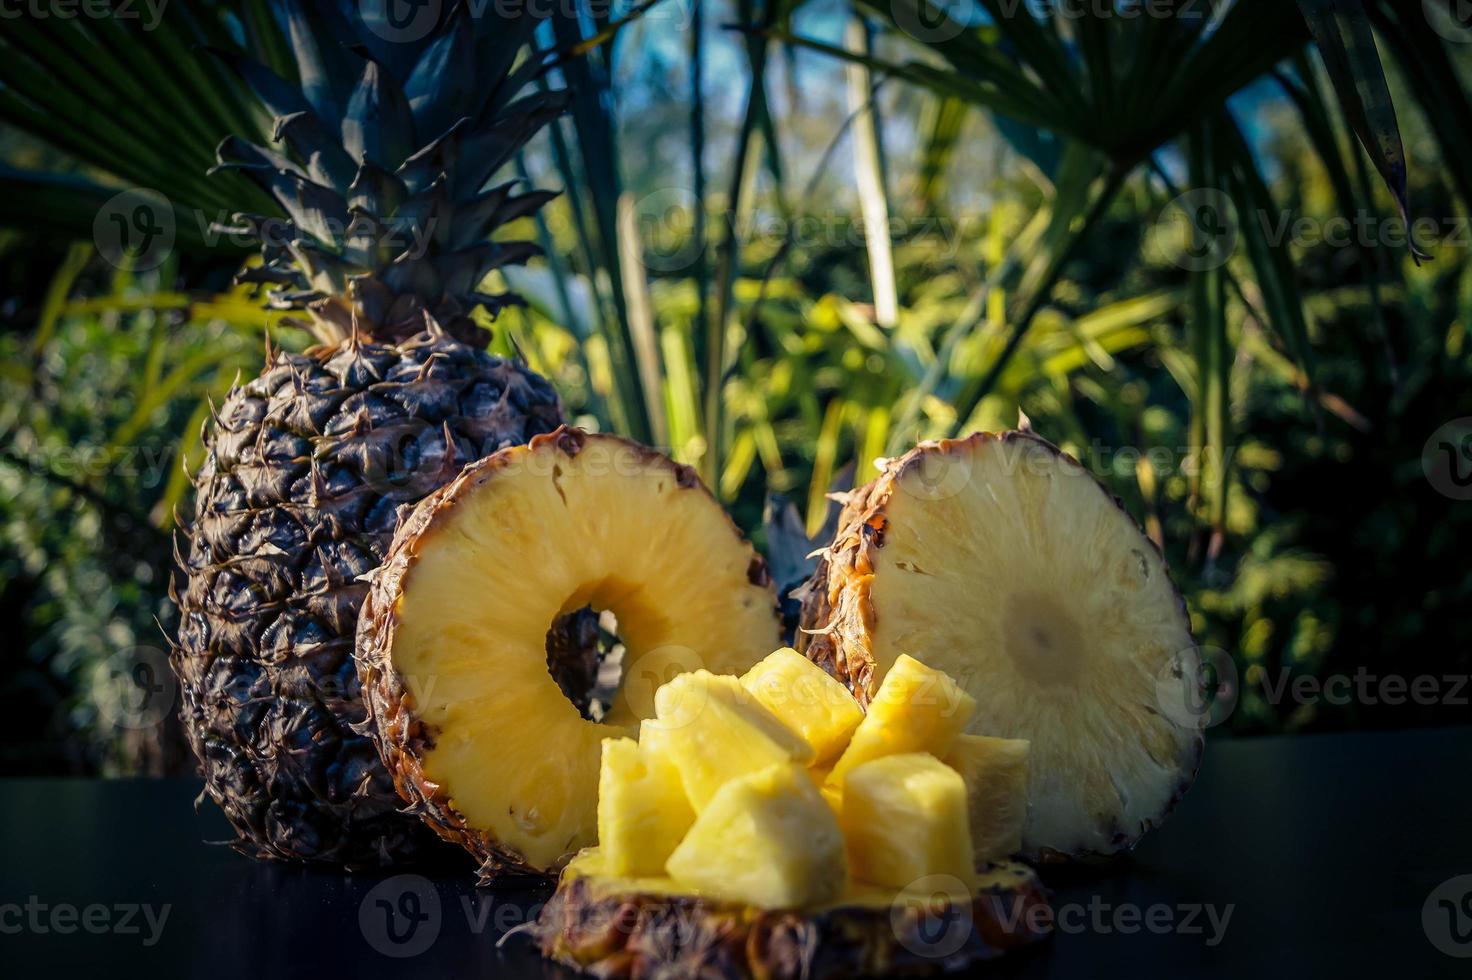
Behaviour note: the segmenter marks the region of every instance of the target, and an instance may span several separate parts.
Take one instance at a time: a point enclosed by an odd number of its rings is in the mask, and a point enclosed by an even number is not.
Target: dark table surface
[[[1006,977],[1218,976],[1255,977],[1472,977],[1472,728],[1212,741],[1199,780],[1172,818],[1126,858],[1105,867],[1048,872],[1060,928],[1044,947],[984,971]],[[449,869],[415,875],[345,874],[253,861],[203,841],[227,836],[225,821],[209,803],[196,815],[191,804],[198,785],[184,781],[0,780],[0,977],[207,977],[569,977],[568,972],[546,963],[519,937],[496,949],[501,933],[525,920],[546,891],[474,889],[469,874]],[[423,920],[397,945],[378,899],[400,908],[405,891],[417,891]]]

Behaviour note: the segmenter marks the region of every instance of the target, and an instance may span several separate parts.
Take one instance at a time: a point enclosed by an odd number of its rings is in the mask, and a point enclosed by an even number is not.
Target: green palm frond
[[[59,191],[29,205],[40,221],[87,238],[100,203],[124,188],[150,189],[167,195],[179,211],[213,215],[232,209],[273,210],[270,200],[239,177],[215,182],[204,176],[214,162],[215,148],[231,132],[267,140],[269,121],[255,110],[247,89],[222,64],[202,55],[205,47],[241,53],[228,25],[232,18],[257,44],[275,46],[280,35],[259,1],[232,12],[226,4],[209,1],[186,10],[176,4],[163,7],[157,24],[150,24],[137,5],[126,5],[132,16],[56,18],[28,9],[7,20],[0,36],[0,119],[73,158],[77,171]],[[43,175],[9,172],[0,177],[1,196],[16,199],[56,181]],[[199,248],[207,244],[199,222],[190,217],[177,223],[182,247]],[[12,205],[7,213],[21,218]]]

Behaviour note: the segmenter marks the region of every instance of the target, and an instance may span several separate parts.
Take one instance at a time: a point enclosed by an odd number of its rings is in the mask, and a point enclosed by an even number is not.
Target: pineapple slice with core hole
[[[949,676],[903,654],[897,660],[871,701],[866,714],[828,778],[828,783],[841,795],[846,774],[864,762],[891,755],[920,752],[944,757],[974,714],[976,701]]]
[[[969,823],[975,861],[978,865],[1003,859],[1020,851],[1021,837],[1027,814],[1030,743],[1024,739],[1008,739],[962,734],[955,741],[945,763],[960,774],[967,788]]]
[[[780,643],[775,599],[760,559],[692,471],[628,440],[565,428],[471,464],[452,482],[419,505],[400,527],[363,610],[356,656],[370,724],[399,794],[441,835],[472,850],[488,878],[506,871],[548,872],[596,839],[602,739],[632,734],[653,712],[654,689],[675,674],[703,667],[729,674],[744,672]],[[553,644],[559,625],[588,608],[612,613],[623,650],[617,687],[595,698],[607,710],[591,711],[588,696],[601,685],[598,651]]]
[[[603,739],[597,811],[599,843],[609,873],[627,876],[657,876],[663,874],[665,862],[693,823],[695,815],[687,799],[677,771],[667,759],[628,738]]]
[[[644,727],[657,731],[654,744],[675,764],[691,803],[699,813],[727,781],[778,763],[807,764],[814,760],[811,747],[745,690],[736,677],[701,670],[679,675],[658,689],[655,694],[656,722]]]
[[[767,909],[801,908],[831,901],[842,892],[847,879],[844,839],[834,816],[807,775],[797,765],[782,763],[730,780],[715,793],[666,863],[668,873],[675,881],[706,896]]]
[[[931,875],[949,876],[967,884],[974,879],[973,851],[968,823],[966,786],[960,774],[926,752],[885,756],[854,767],[844,777],[841,822],[854,878],[902,890]]]
[[[744,688],[811,746],[817,763],[831,763],[841,753],[864,716],[863,710],[851,693],[839,682],[792,648],[782,648],[772,653],[748,671],[740,680]]]

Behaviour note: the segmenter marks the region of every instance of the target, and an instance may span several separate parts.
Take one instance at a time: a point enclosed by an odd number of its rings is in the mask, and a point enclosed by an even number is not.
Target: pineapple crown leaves
[[[313,330],[325,341],[339,342],[357,326],[375,340],[398,342],[420,330],[425,312],[437,317],[449,334],[469,343],[484,343],[485,333],[469,319],[470,310],[481,305],[493,316],[521,299],[512,293],[484,293],[477,287],[496,268],[523,263],[541,252],[531,241],[491,241],[495,229],[543,208],[557,193],[533,190],[517,194],[517,181],[486,188],[492,176],[569,105],[565,90],[518,94],[545,69],[545,58],[528,51],[540,18],[532,8],[501,13],[495,5],[452,4],[429,24],[418,23],[428,8],[420,8],[410,33],[390,16],[393,0],[273,0],[272,7],[293,49],[297,81],[289,81],[263,65],[228,52],[215,52],[246,81],[275,121],[273,136],[281,151],[231,136],[219,145],[215,170],[237,170],[266,191],[282,208],[284,219],[238,213],[225,231],[258,241],[263,261],[241,272],[240,281],[268,286],[268,304],[276,309],[309,311]]]

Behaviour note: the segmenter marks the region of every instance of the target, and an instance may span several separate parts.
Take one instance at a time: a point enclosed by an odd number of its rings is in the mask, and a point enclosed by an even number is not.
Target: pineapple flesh
[[[408,517],[365,605],[358,653],[371,724],[400,791],[439,833],[468,847],[483,863],[483,873],[553,870],[575,851],[595,841],[603,738],[633,735],[653,710],[653,680],[701,667],[724,673],[744,672],[777,644],[776,604],[762,562],[690,470],[624,439],[565,428],[472,465]],[[624,647],[623,681],[601,722],[586,717],[552,677],[546,641],[550,623],[586,606],[613,612]]]
[[[680,675],[658,689],[655,696],[656,720],[645,724],[644,728],[657,731],[654,741],[679,771],[687,795],[698,812],[703,809],[727,781],[778,763],[808,764],[813,758],[810,746],[744,689],[736,677],[715,674],[702,670]]]
[[[847,876],[844,839],[835,817],[801,767],[790,763],[779,763],[725,782],[700,812],[688,834],[671,855],[666,866],[669,876],[678,884],[706,897],[767,909],[807,908],[834,900],[843,890]]]
[[[959,970],[1045,937],[1046,899],[1036,875],[1023,865],[997,860],[976,871],[967,814],[971,798],[985,799],[996,809],[1025,812],[1025,806],[1002,807],[1007,792],[1023,799],[1013,762],[1022,743],[953,735],[970,711],[965,698],[949,694],[949,712],[928,696],[944,678],[915,662],[891,673],[890,693],[875,710],[887,729],[912,729],[915,742],[945,746],[973,777],[989,783],[980,795],[957,770],[925,752],[888,753],[853,765],[845,777],[851,805],[840,815],[818,790],[832,762],[799,763],[786,758],[749,772],[745,746],[755,741],[772,756],[802,758],[841,751],[844,739],[827,734],[862,727],[820,710],[812,718],[784,712],[794,701],[778,696],[818,669],[778,650],[738,681],[701,672],[676,677],[654,694],[659,716],[642,722],[640,741],[606,740],[600,803],[600,843],[573,858],[531,931],[544,954],[583,971],[605,976],[755,976],[781,978],[895,975]],[[679,822],[655,828],[653,810],[666,806],[689,814],[665,775],[657,788],[645,783],[660,761],[686,775],[698,767],[701,782],[719,783],[659,871],[652,866]],[[962,946],[941,957],[933,953],[936,921],[970,921]],[[738,757],[742,763],[710,768],[705,756]],[[773,722],[794,728],[791,741],[774,733]],[[658,845],[632,840],[635,826]],[[896,736],[883,746],[907,744]]]
[[[853,768],[844,777],[841,822],[854,878],[894,889],[908,889],[929,876],[945,876],[967,884],[973,879],[973,851],[967,815],[967,790],[961,775],[928,753],[908,753],[875,758]]]
[[[847,773],[866,762],[887,756],[906,753],[926,753],[944,757],[976,711],[976,701],[950,677],[907,655],[900,655],[870,702],[868,710],[825,782],[841,794]]]
[[[1077,463],[1029,432],[924,444],[887,466],[881,478],[849,495],[836,538],[805,591],[801,650],[867,700],[908,654],[958,679],[980,706],[971,733],[1030,740],[1029,802],[1022,853],[1036,858],[1118,852],[1162,820],[1193,780],[1202,752],[1202,670],[1185,611],[1159,553],[1108,493]]]
[[[843,750],[864,717],[863,709],[843,685],[791,648],[781,648],[762,660],[741,678],[741,684],[757,700],[807,743],[813,752],[813,767],[829,766]]]
[[[662,876],[666,861],[691,827],[695,815],[685,795],[678,773],[669,760],[643,747],[630,738],[603,739],[597,806],[598,839],[609,873],[624,876]]]
[[[957,738],[944,762],[962,776],[967,792],[967,805],[974,861],[978,865],[999,860],[1020,852],[1022,845],[1022,835],[1027,813],[1030,743],[1024,739],[1009,739],[963,734]]]

